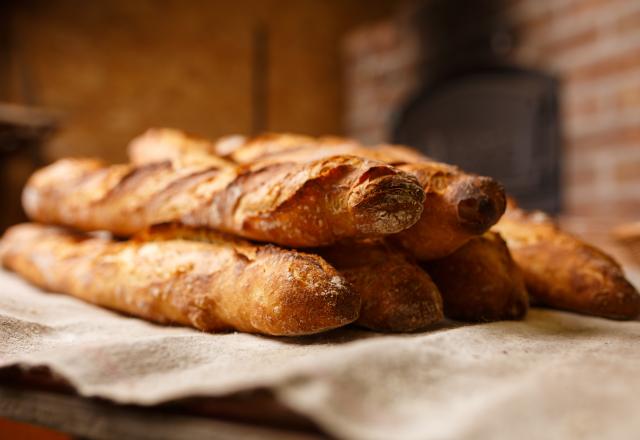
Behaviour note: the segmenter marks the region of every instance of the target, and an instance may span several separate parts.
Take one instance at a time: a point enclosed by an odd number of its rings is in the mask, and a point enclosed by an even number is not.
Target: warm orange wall
[[[62,111],[63,129],[46,151],[49,158],[71,155],[98,155],[114,161],[123,160],[125,142],[149,126],[174,126],[212,137],[235,132],[249,132],[251,128],[251,80],[252,30],[257,22],[264,21],[269,31],[267,128],[271,130],[291,130],[315,134],[342,132],[342,92],[339,42],[346,30],[360,23],[387,15],[395,7],[393,0],[237,0],[233,1],[121,0],[102,2],[32,0],[16,4],[12,11],[12,36],[10,98],[15,101],[25,101],[24,84],[29,84],[37,104]]]

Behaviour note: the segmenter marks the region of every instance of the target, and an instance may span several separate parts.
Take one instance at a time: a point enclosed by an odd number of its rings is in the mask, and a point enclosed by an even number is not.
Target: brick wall
[[[630,217],[640,217],[640,2],[632,0],[515,0],[510,2],[508,12],[521,36],[512,57],[520,64],[549,72],[559,77],[562,83],[561,96],[565,159],[563,174],[565,197],[565,213],[576,215]],[[348,133],[367,142],[388,141],[395,111],[416,84],[415,68],[418,64],[418,52],[414,36],[401,21],[394,20],[355,30],[345,40],[347,99],[347,115],[346,124]]]
[[[403,21],[391,20],[358,29],[348,35],[344,41],[346,99],[345,100],[345,126],[348,134],[368,143],[375,143],[389,139],[393,121],[399,106],[413,91],[417,82],[417,71],[419,59],[418,43],[415,36],[408,27],[402,26]]]

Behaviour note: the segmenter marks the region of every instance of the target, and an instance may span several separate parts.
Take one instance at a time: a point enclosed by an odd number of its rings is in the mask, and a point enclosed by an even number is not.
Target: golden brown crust
[[[236,134],[232,135],[227,135],[217,139],[213,144],[214,146],[212,153],[217,156],[233,162],[230,157],[234,151],[246,144],[247,140],[247,136]]]
[[[473,238],[467,243],[451,255],[442,259],[424,263],[427,272],[431,275],[442,294],[445,316],[458,320],[475,322],[480,321],[492,321],[510,319],[521,319],[526,315],[528,308],[528,296],[522,275],[512,258],[504,241],[497,233],[488,232],[481,236]]]
[[[228,158],[239,164],[250,164],[259,163],[264,164],[290,161],[295,162],[305,162],[338,155],[351,155],[379,161],[394,165],[399,165],[409,163],[430,161],[430,159],[415,150],[408,147],[395,145],[381,145],[373,147],[365,147],[352,139],[336,137],[325,137],[315,138],[301,135],[268,133],[248,140],[242,145],[238,146]]]
[[[467,174],[452,166],[435,162],[423,162],[412,164],[401,165],[399,168],[417,177],[426,194],[424,211],[419,221],[413,226],[395,237],[401,244],[420,260],[427,261],[444,257],[452,253],[474,237],[482,234],[495,224],[505,211],[505,195],[503,186],[492,178]]]
[[[393,165],[429,161],[428,157],[414,149],[406,146],[385,144],[372,147],[365,147],[352,139],[333,136],[326,136],[315,138],[310,136],[286,133],[268,133],[252,138],[243,138],[236,136],[224,138],[215,144],[223,145],[210,151],[214,154],[227,158],[239,164],[279,162],[284,160],[299,161],[312,160],[337,155],[354,155],[388,163]]]
[[[625,277],[621,266],[612,258],[600,250],[595,248],[560,230],[549,217],[539,212],[528,213],[511,206],[505,216],[495,227],[504,237],[517,263],[523,272],[526,284],[532,299],[535,303],[561,309],[598,316],[616,319],[633,319],[640,315],[640,295]]]
[[[380,145],[373,148],[366,148],[352,140],[340,138],[318,138],[288,134],[266,134],[237,144],[230,158],[239,163],[257,163],[274,166],[280,163],[295,162],[303,163],[343,154],[348,154],[389,163],[416,177],[424,189],[426,196],[423,213],[415,225],[394,237],[397,241],[419,259],[428,261],[449,255],[473,237],[482,234],[495,224],[504,212],[506,201],[503,187],[493,179],[465,173],[456,167],[433,161],[419,152],[408,147],[395,145]],[[201,158],[197,145],[193,149],[183,148],[177,141],[174,150],[165,154],[168,160],[180,155],[193,157],[185,161],[195,163]]]
[[[401,332],[412,331],[425,328],[443,319],[442,302],[438,289],[427,273],[423,270],[403,252],[383,242],[344,243],[316,250],[318,253],[340,272],[362,298],[362,307],[357,324],[373,330]]]
[[[380,144],[372,148],[380,158],[379,160],[395,165],[420,163],[425,162],[437,162],[416,149],[405,145],[389,144]]]
[[[317,151],[323,149],[315,159],[323,158],[338,155],[357,155],[355,150],[360,147],[352,140],[333,136],[329,137],[315,138],[310,136],[286,133],[267,133],[251,138],[245,139],[245,143],[237,144],[228,157],[237,164],[249,164],[258,162],[269,163],[273,158],[277,162],[282,162],[281,157],[288,157],[292,161],[299,161],[298,153],[308,154],[309,150]],[[307,156],[303,160],[313,160]]]
[[[128,154],[132,163],[138,165],[160,162],[171,161],[177,166],[186,166],[206,164],[217,167],[234,166],[233,162],[226,160],[215,154],[217,150],[217,145],[205,139],[190,135],[178,130],[166,128],[152,128],[132,140],[128,146]]]
[[[342,243],[329,247],[315,249],[315,251],[344,277],[352,288],[362,298],[362,306],[357,324],[372,330],[406,332],[424,328],[442,319],[442,302],[437,288],[429,276],[402,251],[380,241]],[[179,239],[194,240],[214,243],[220,239],[220,234],[201,228],[197,229],[172,225],[171,227],[154,228],[138,236],[138,240],[164,240]]]
[[[4,266],[15,271],[28,280],[46,289],[69,294],[96,304],[160,323],[177,323],[208,331],[236,330],[274,335],[295,335],[315,333],[344,325],[356,319],[360,308],[360,297],[348,287],[343,277],[320,257],[270,246],[255,246],[245,241],[218,235],[206,243],[177,239],[153,242],[148,240],[117,242],[76,233],[56,227],[33,224],[24,224],[10,228],[0,243],[0,258]]]
[[[238,146],[230,158],[239,163],[255,163],[271,164],[288,161],[301,162],[316,160],[341,154],[346,154],[389,163],[416,177],[426,192],[425,206],[420,220],[412,227],[397,236],[397,240],[416,257],[422,260],[430,260],[440,258],[450,254],[472,238],[485,232],[504,214],[506,203],[504,189],[498,182],[491,178],[466,173],[456,167],[433,161],[419,152],[408,147],[396,145],[381,145],[371,148],[366,148],[352,140],[340,138],[317,138],[287,134],[269,134],[248,140],[243,146]]]
[[[424,194],[415,178],[383,163],[350,156],[337,156],[306,163],[285,163],[249,166],[240,168],[191,162],[184,166],[169,162],[159,162],[137,167],[129,165],[99,166],[93,160],[71,159],[61,160],[35,173],[28,182],[23,195],[24,208],[30,217],[40,222],[67,225],[86,231],[102,229],[124,236],[133,234],[150,225],[176,221],[192,226],[205,226],[257,240],[298,247],[327,245],[343,238],[356,237],[371,237],[400,232],[418,221],[423,206]]]

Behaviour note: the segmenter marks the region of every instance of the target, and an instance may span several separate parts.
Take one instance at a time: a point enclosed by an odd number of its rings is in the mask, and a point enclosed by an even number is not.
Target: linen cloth
[[[270,389],[282,403],[311,419],[333,436],[356,439],[565,439],[640,438],[640,322],[614,321],[534,308],[525,321],[470,325],[447,323],[421,333],[384,335],[349,327],[313,337],[275,338],[236,333],[208,334],[185,328],[160,326],[110,312],[67,296],[43,292],[10,273],[0,270],[0,365],[47,366],[68,380],[81,395],[102,397],[120,403],[149,405],[190,396],[216,396],[263,387]]]

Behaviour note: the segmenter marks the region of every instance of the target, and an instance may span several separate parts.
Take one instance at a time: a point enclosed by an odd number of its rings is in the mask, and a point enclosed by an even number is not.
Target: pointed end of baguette
[[[456,204],[458,217],[461,225],[470,232],[477,234],[482,234],[497,222],[504,213],[506,208],[506,198],[503,186],[495,180],[489,177],[469,176],[458,183],[454,188],[450,196],[453,202]]]
[[[640,317],[640,294],[637,290],[626,278],[621,270],[616,270],[609,268],[602,279],[602,284],[598,292],[593,295],[594,299],[590,310],[585,310],[586,313],[592,314],[618,320],[632,320]]]
[[[265,270],[275,267],[286,268],[274,275],[273,283],[268,287],[269,293],[265,298],[263,309],[255,326],[265,333],[281,336],[294,336],[318,333],[346,325],[358,319],[361,306],[361,298],[337,271],[318,256],[304,253],[284,253],[276,251],[263,261]]]

